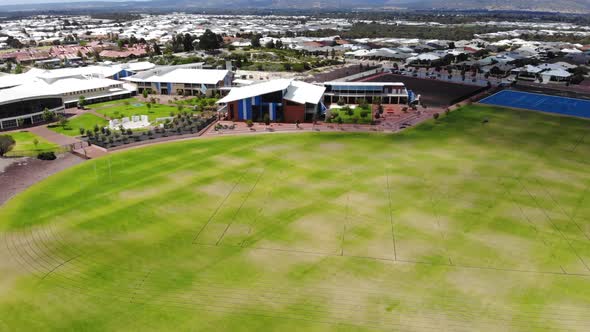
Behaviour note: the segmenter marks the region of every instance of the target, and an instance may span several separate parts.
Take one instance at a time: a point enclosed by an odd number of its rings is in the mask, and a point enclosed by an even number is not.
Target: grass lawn
[[[21,193],[0,208],[0,324],[0,331],[151,331],[176,330],[253,331],[509,331],[586,330],[590,323],[590,190],[588,121],[541,114],[472,105],[398,134],[362,133],[314,133],[231,136],[192,140],[135,149],[91,160],[51,177]]]
[[[150,108],[149,110],[145,103],[137,101],[136,102],[132,102],[128,105],[123,104],[107,108],[101,109],[97,109],[96,112],[103,114],[113,119],[117,118],[130,117],[134,115],[148,115],[150,121],[154,121],[158,118],[165,117],[169,117],[171,112],[175,114],[179,111],[176,106],[167,105],[159,104],[152,104],[151,110]],[[185,110],[189,110],[186,107]]]
[[[136,97],[132,97],[132,98],[121,99],[98,103],[86,105],[85,107],[89,109],[94,109],[112,106],[117,105],[122,105],[126,102],[134,103],[138,103],[140,102]]]
[[[79,128],[92,129],[97,123],[101,127],[107,126],[109,122],[105,119],[100,117],[93,114],[86,113],[76,117],[70,118],[66,127],[65,128],[59,125],[48,126],[49,129],[62,134],[69,136],[80,136]]]
[[[16,141],[16,143],[12,150],[7,155],[20,155],[24,152],[30,152],[38,150],[48,150],[58,148],[58,145],[48,141],[44,138],[27,131],[22,131],[8,134],[10,136]],[[37,145],[33,144],[35,139],[37,139],[38,143]]]
[[[331,122],[337,123],[337,118],[342,118],[343,123],[355,123],[356,118],[356,123],[363,124],[370,124],[372,119],[371,116],[371,111],[370,107],[362,108],[359,106],[351,109],[352,113],[353,114],[349,114],[346,108],[334,108],[330,109],[330,112],[333,117]],[[365,117],[361,116],[363,112],[367,115]]]

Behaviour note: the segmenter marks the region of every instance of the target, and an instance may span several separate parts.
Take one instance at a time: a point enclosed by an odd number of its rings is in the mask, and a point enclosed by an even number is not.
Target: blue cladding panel
[[[161,92],[161,84],[158,82],[156,82],[156,89],[158,94],[162,93]]]
[[[270,105],[269,103],[269,117],[271,121],[276,121],[276,105],[275,103],[271,103]]]
[[[252,119],[252,100],[253,99],[249,98],[247,99],[246,100],[246,120],[248,120]]]
[[[171,83],[167,83],[168,94],[171,95],[172,93],[172,85]]]
[[[240,100],[237,102],[238,106],[238,112],[237,116],[238,120],[243,120],[243,104],[242,100]]]

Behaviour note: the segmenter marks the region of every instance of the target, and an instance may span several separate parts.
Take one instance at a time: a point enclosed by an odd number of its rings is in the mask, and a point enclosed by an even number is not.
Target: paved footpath
[[[47,128],[47,126],[43,125],[41,126],[27,128],[26,130],[30,132],[40,136],[51,142],[52,142],[61,146],[66,145],[73,144],[81,141],[76,138],[57,133]]]

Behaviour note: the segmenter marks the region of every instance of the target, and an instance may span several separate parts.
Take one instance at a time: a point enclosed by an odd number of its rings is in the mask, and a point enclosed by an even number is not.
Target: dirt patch
[[[19,163],[13,163],[0,172],[0,206],[7,201],[13,196],[19,193],[34,184],[54,174],[84,161],[84,159],[69,153],[68,154],[58,155],[57,159],[53,161],[45,161],[27,158]],[[0,159],[3,161],[6,159]]]
[[[0,158],[0,173],[3,173],[7,167],[8,168],[11,165],[16,163],[20,164],[27,161],[26,160],[29,158]]]

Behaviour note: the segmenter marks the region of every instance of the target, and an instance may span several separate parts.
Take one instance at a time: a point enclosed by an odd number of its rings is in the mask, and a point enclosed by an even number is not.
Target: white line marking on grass
[[[232,217],[231,221],[229,222],[218,240],[215,245],[219,245],[223,238],[237,216],[257,186],[260,180],[265,173],[266,169],[263,169],[258,176],[255,182],[238,208]]]

